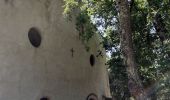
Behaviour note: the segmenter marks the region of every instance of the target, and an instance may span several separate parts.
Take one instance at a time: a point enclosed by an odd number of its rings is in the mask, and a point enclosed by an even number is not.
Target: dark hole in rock
[[[86,99],[87,100],[98,100],[98,98],[96,94],[92,93],[88,95]]]
[[[39,47],[41,43],[41,36],[39,30],[34,27],[30,28],[30,29],[28,33],[28,37],[31,43],[34,47]]]
[[[91,66],[94,66],[95,62],[95,57],[96,56],[92,55],[90,57],[90,62]]]
[[[45,97],[44,97],[39,100],[49,100],[49,98]]]

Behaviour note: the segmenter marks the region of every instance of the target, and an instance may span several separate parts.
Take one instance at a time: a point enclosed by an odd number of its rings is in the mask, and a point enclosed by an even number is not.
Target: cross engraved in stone
[[[75,52],[73,48],[71,49],[72,57],[74,56],[74,52]]]

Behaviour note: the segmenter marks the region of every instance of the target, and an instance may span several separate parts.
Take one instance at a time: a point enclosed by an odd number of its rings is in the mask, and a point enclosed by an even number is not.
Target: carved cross
[[[73,48],[71,49],[72,57],[74,56],[74,52],[75,52]]]

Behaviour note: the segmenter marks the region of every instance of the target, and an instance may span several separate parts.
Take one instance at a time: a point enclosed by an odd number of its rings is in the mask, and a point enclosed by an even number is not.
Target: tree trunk
[[[120,32],[120,38],[121,48],[124,59],[124,63],[126,67],[127,72],[129,81],[128,82],[128,88],[131,94],[131,96],[137,100],[145,100],[145,96],[143,91],[143,87],[137,71],[137,67],[134,55],[134,53],[132,39],[131,24],[130,19],[131,21],[130,14],[130,10],[128,4],[128,0],[117,0],[118,7],[119,13]]]

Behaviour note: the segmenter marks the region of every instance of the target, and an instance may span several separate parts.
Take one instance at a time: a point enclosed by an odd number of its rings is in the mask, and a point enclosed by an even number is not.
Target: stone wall
[[[84,46],[79,38],[79,35],[75,28],[74,22],[71,22],[64,18],[62,14],[63,12],[63,0],[0,0],[0,100],[39,100],[46,95],[50,100],[85,100],[90,93],[94,93],[98,98],[98,100],[102,100],[102,95],[110,96],[110,93],[108,81],[108,77],[105,64],[105,57],[96,57],[100,48],[99,43],[99,39],[95,38],[91,39],[89,44],[91,48],[89,52],[87,52]],[[28,33],[32,27],[33,28],[36,29],[39,33],[41,37],[41,43],[39,47],[34,47],[30,42],[28,37]],[[93,66],[91,66],[90,61],[90,55],[94,55],[95,62]]]

